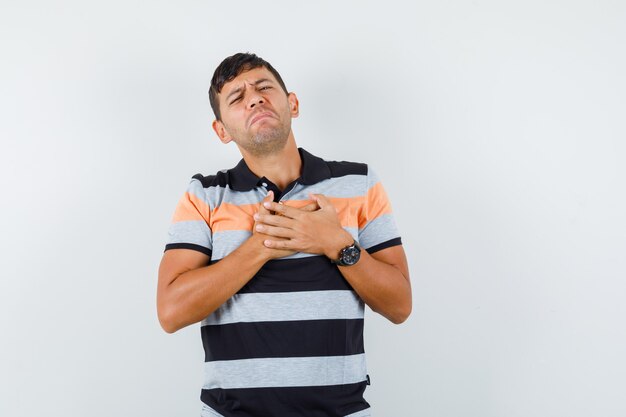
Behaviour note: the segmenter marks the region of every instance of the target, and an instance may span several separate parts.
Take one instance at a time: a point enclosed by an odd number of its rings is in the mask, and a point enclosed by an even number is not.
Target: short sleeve
[[[393,215],[391,205],[386,192],[376,173],[368,166],[364,195],[365,195],[364,203],[362,208],[359,212],[359,225],[358,234],[360,246],[371,253],[390,247],[402,244],[401,240]]]
[[[210,214],[210,207],[206,198],[206,194],[200,181],[196,179],[192,179],[186,191],[180,199],[175,209],[171,224],[169,228],[165,251],[172,249],[189,249],[198,251],[204,253],[210,257],[212,252],[212,233],[209,226]]]

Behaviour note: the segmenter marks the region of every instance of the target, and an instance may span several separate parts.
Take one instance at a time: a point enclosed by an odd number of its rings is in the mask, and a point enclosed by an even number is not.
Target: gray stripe
[[[371,417],[371,408],[369,408],[362,410],[343,417]]]
[[[204,362],[205,380],[203,389],[212,389],[219,388],[226,389],[249,388],[282,387],[297,387],[339,385],[357,383],[366,380],[366,366],[364,353],[347,356],[311,357],[281,358],[265,358]]]
[[[195,220],[191,221],[182,221],[170,224],[167,241],[168,244],[175,243],[190,243],[199,245],[210,249],[212,248],[211,237],[211,231],[205,221],[201,220]]]
[[[268,192],[262,188],[258,188],[243,192],[232,190],[228,185],[224,187],[218,186],[213,186],[204,188],[199,180],[193,179],[189,185],[187,192],[193,194],[210,207],[211,211],[223,203],[227,203],[236,205],[255,204],[259,204]]]
[[[207,194],[200,180],[196,179],[192,179],[187,189],[187,193],[195,195],[198,199],[202,201],[209,206],[210,210],[214,208],[210,203],[212,202],[207,198]]]
[[[368,189],[380,182],[380,179],[378,175],[372,168],[368,166],[367,180],[368,184]]]
[[[200,417],[225,417],[207,405],[203,403]]]
[[[217,260],[223,258],[239,247],[242,244],[251,236],[251,231],[243,230],[231,230],[227,231],[221,231],[213,234],[212,243],[213,252],[212,253],[212,260]],[[299,252],[279,259],[283,260],[303,258],[313,256],[318,256],[317,254],[313,254]],[[358,232],[357,228],[347,227],[343,228],[352,235],[354,239],[358,241]]]
[[[367,189],[365,175],[347,175],[342,177],[331,178],[312,185],[306,185],[298,184],[291,190],[283,196],[283,199],[294,200],[309,200],[309,193],[318,194],[324,194],[325,196],[337,198],[349,198],[363,196]]]
[[[279,293],[252,293],[236,294],[232,297],[213,313],[202,321],[202,325],[220,325],[232,323],[247,322],[343,319],[362,319],[364,315],[364,304],[354,291],[346,290],[329,290],[325,291],[310,291]]]
[[[206,201],[211,203],[211,207],[214,208],[219,207],[221,204],[226,203],[236,205],[245,205],[252,204],[259,205],[268,192],[262,188],[255,188],[249,191],[234,191],[229,186],[223,187],[215,186],[213,187],[204,188],[204,193]]]
[[[398,237],[400,236],[392,214],[388,213],[374,219],[367,223],[359,232],[359,241],[361,246],[366,249],[376,245]]]
[[[217,260],[226,256],[236,249],[242,244],[251,236],[252,232],[247,230],[230,230],[226,231],[215,232],[213,236],[213,248],[212,259]]]

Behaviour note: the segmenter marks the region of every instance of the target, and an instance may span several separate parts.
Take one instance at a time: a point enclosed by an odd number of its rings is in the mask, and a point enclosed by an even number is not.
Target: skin
[[[169,250],[164,253],[159,269],[157,292],[157,310],[160,323],[166,332],[172,333],[186,326],[203,320],[243,287],[267,261],[300,252],[323,255],[336,260],[341,249],[353,243],[351,235],[342,228],[335,208],[326,197],[320,194],[310,195],[311,202],[301,210],[273,202],[273,196],[271,191],[259,206],[251,237],[235,250],[215,264],[209,266],[210,257],[197,251],[182,249]],[[224,144],[235,142],[248,166],[258,177],[264,176],[282,189],[300,176],[301,163],[290,121],[299,115],[299,104],[295,93],[286,94],[269,71],[261,67],[244,72],[225,85],[219,95],[221,119],[213,122],[213,129]],[[406,320],[412,309],[411,289],[407,261],[402,245],[398,245],[369,254],[363,249],[357,265],[337,268],[355,291],[370,308],[397,324]]]

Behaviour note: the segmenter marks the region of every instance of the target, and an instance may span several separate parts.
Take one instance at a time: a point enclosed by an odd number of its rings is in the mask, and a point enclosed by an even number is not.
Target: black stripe
[[[366,249],[366,251],[370,254],[391,247],[395,246],[402,245],[401,238],[399,237],[378,244]]]
[[[342,417],[369,408],[368,404],[363,397],[366,386],[366,381],[360,383],[329,386],[305,387],[271,388],[237,389],[221,389],[201,390],[201,400],[219,413],[226,417],[250,417],[269,416],[282,417],[295,416],[318,417]]]
[[[352,288],[340,273],[337,267],[326,256],[314,256],[305,258],[281,260],[269,260],[242,289],[238,293],[248,293],[261,292],[265,293],[278,292],[312,291],[325,290],[352,290]]]
[[[228,183],[229,178],[227,173],[223,172],[219,172],[215,175],[205,176],[199,173],[191,178],[199,180],[204,188],[213,187],[211,186],[221,187],[225,187]]]
[[[347,161],[327,161],[310,153],[300,147],[298,150],[302,161],[302,176],[296,181],[305,185],[312,185],[329,178],[335,178],[350,175],[361,175],[366,176],[368,172],[368,168],[367,164]],[[199,173],[193,176],[192,178],[199,180],[204,188],[213,187],[224,187],[229,186],[235,191],[241,191],[243,192],[251,190],[256,186],[259,179],[248,167],[243,158],[234,168],[220,171],[214,175],[205,176]]]
[[[212,253],[211,249],[209,249],[203,246],[195,244],[187,243],[174,243],[170,244],[166,244],[164,252],[165,251],[172,249],[188,249],[198,251],[203,253],[209,256],[210,257]]]
[[[363,338],[363,319],[332,319],[330,320],[320,320],[238,323],[219,325],[206,325],[201,327],[201,332],[205,353],[205,361],[233,360],[240,359],[293,357],[336,356],[354,355],[364,353]]]
[[[331,172],[331,177],[335,178],[344,176],[349,175],[361,175],[366,176],[368,172],[368,168],[367,164],[354,162],[342,161],[326,161],[327,164]],[[365,177],[363,180],[365,181]]]

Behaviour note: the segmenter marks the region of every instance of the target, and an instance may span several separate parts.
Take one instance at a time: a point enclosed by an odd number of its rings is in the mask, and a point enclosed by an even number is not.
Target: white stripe
[[[205,362],[205,383],[202,389],[213,389],[217,388],[226,389],[279,387],[298,387],[317,386],[340,385],[356,383],[366,380],[365,354],[358,355],[319,357],[274,358],[264,358],[237,360]]]
[[[217,310],[202,321],[202,325],[219,325],[242,322],[287,321],[304,320],[353,319],[362,319],[364,315],[364,303],[352,290],[326,290],[324,291],[311,291],[276,293],[252,293],[236,294],[232,297]]]

